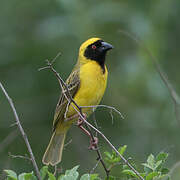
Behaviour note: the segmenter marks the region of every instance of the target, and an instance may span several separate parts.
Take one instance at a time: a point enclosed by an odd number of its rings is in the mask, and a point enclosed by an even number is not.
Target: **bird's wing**
[[[63,121],[64,119],[65,114],[67,107],[68,109],[69,104],[63,92],[62,92],[60,96],[59,100],[57,104],[54,117],[53,126],[53,131],[55,130],[56,126],[57,125],[59,121]],[[78,90],[80,86],[79,69],[80,68],[75,68],[70,75],[66,81],[67,86],[69,90],[70,95],[73,97],[74,97]],[[66,94],[68,95],[67,92]]]

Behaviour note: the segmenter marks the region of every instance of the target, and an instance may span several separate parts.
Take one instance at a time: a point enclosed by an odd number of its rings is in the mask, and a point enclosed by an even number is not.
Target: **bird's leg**
[[[85,128],[83,126],[84,121],[80,116],[77,122],[77,126],[86,134],[90,137],[90,144],[89,149],[96,150],[97,149],[98,139],[97,137],[93,137],[91,133]],[[83,116],[86,120],[86,114],[83,113]]]

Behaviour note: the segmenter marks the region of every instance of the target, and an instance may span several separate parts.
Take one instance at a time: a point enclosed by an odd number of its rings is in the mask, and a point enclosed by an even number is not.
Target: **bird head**
[[[108,50],[112,49],[113,47],[112,45],[108,43],[103,41],[102,39],[98,38],[91,38],[86,41],[80,46],[79,53],[80,61],[84,61],[79,63],[85,63],[90,60],[92,60],[97,61],[100,65],[104,65],[105,59],[106,54]]]

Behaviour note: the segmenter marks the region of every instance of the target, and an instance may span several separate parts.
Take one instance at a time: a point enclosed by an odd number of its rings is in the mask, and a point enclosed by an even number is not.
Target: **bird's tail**
[[[43,164],[49,165],[50,163],[53,167],[54,166],[57,164],[61,161],[63,148],[66,134],[67,131],[63,131],[65,132],[58,133],[55,131],[52,136],[48,146],[45,152],[42,160]]]

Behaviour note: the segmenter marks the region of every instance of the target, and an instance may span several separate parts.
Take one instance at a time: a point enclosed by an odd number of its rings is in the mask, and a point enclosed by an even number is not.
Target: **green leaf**
[[[33,172],[29,173],[23,173],[18,176],[18,180],[36,180],[38,179],[34,176]]]
[[[98,174],[83,174],[85,175],[81,176],[80,180],[101,180],[98,176]]]
[[[60,175],[58,178],[58,180],[62,180],[60,179],[64,178],[65,175]]]
[[[77,180],[77,179],[79,175],[79,172],[78,174],[77,170],[79,166],[76,166],[70,170],[66,170],[65,175],[61,175],[58,179],[59,180]]]
[[[48,178],[49,176],[48,180],[56,180],[55,176],[50,172],[48,170]]]
[[[165,168],[164,167],[161,171],[162,174],[168,174],[169,173],[169,169]]]
[[[111,154],[109,152],[105,151],[104,153],[105,155],[108,159],[112,159],[113,158]]]
[[[25,180],[37,180],[37,179],[33,172],[31,173],[26,173],[25,178]]]
[[[153,170],[145,166],[144,167],[144,172],[147,174],[151,173],[152,171]],[[142,165],[146,164],[147,163],[143,163]]]
[[[105,161],[110,164],[113,164],[114,163],[113,159],[109,159],[105,157]]]
[[[160,174],[157,172],[153,172],[149,173],[146,177],[146,180],[153,180],[153,178],[158,176]]]
[[[168,153],[160,152],[156,157],[156,161],[158,161],[162,160],[164,163],[168,157]]]
[[[77,178],[76,178],[71,175],[64,175],[59,178],[57,179],[60,180],[77,180]]]
[[[77,173],[77,169],[79,168],[79,165],[76,166],[70,170],[66,170],[65,175],[73,175]]]
[[[146,173],[140,173],[140,175],[144,178],[146,175]]]
[[[14,180],[17,180],[17,175],[14,171],[10,170],[4,170],[4,172],[6,172],[8,177],[9,177]]]
[[[127,145],[123,145],[125,146],[119,148],[118,151],[121,155],[123,155],[127,148]]]
[[[163,162],[162,161],[161,159],[159,162],[158,160],[155,164],[155,165],[154,169],[157,170],[159,170],[157,169],[161,167]]]
[[[118,163],[121,159],[120,157],[115,157],[117,158],[113,158],[112,162],[114,163]]]
[[[46,176],[48,172],[48,166],[43,166],[40,171],[40,175],[42,180],[44,180],[44,179]]]
[[[90,175],[88,174],[83,174],[85,175],[81,176],[80,180],[90,180]]]
[[[146,163],[142,163],[143,166],[147,168],[149,168],[146,170],[145,171],[149,172],[149,169],[151,170],[154,170],[154,168],[150,166],[150,165]]]
[[[90,174],[90,180],[101,180],[101,178],[97,177],[100,175],[96,174]]]
[[[25,180],[25,177],[24,177],[26,173],[23,173],[18,176],[18,180]]]
[[[127,175],[131,175],[130,176],[138,178],[138,177],[132,170],[126,169],[121,172]]]
[[[116,158],[117,156],[116,152],[114,151],[112,151],[112,159]]]
[[[106,176],[105,180],[116,180],[117,179],[113,176],[109,176],[108,179],[107,178]]]
[[[150,169],[154,169],[155,163],[155,159],[153,154],[150,154],[148,157],[147,162],[148,166],[152,168]]]
[[[112,153],[110,153],[106,151],[105,153],[104,151],[105,157],[106,155],[105,160],[106,162],[110,163],[110,164],[119,162],[121,159],[116,153],[115,151],[112,151]],[[127,147],[127,145],[123,145],[125,146],[119,148],[118,151],[121,155],[123,155]]]

